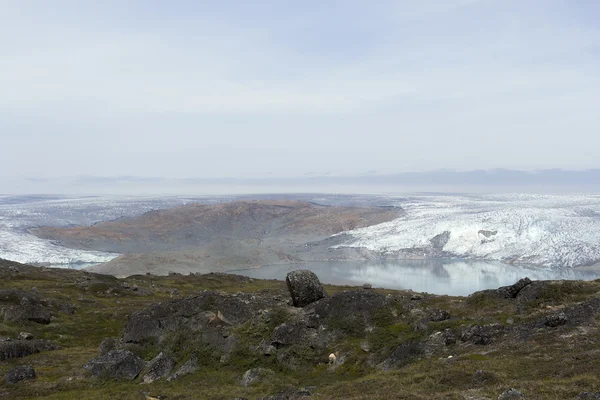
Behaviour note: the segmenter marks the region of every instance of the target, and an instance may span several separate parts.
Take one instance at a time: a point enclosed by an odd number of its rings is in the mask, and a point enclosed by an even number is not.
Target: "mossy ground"
[[[37,379],[13,385],[0,384],[0,396],[18,399],[35,398],[58,399],[144,399],[147,394],[172,399],[232,399],[236,397],[257,398],[294,386],[317,386],[314,399],[465,399],[469,396],[495,398],[507,388],[514,387],[526,393],[530,399],[571,399],[583,391],[600,391],[600,324],[582,327],[557,335],[538,335],[526,342],[504,343],[487,346],[465,345],[450,347],[452,359],[436,357],[417,361],[401,369],[387,372],[378,371],[369,361],[373,354],[391,353],[399,344],[424,338],[431,333],[448,328],[456,332],[473,323],[506,323],[509,318],[516,322],[529,317],[517,314],[513,301],[485,298],[467,300],[459,297],[425,295],[417,303],[420,310],[440,308],[450,311],[452,320],[430,323],[426,331],[415,331],[411,323],[417,317],[407,314],[392,318],[386,313],[375,313],[372,328],[368,333],[358,321],[337,321],[337,328],[347,332],[346,340],[335,349],[344,355],[345,361],[336,371],[327,367],[325,354],[316,354],[314,349],[296,344],[292,352],[305,367],[296,369],[282,368],[273,357],[257,357],[255,353],[240,351],[232,353],[227,363],[220,362],[218,356],[199,344],[187,349],[175,335],[167,345],[180,361],[193,351],[199,355],[201,368],[195,373],[172,382],[161,381],[151,384],[92,379],[85,376],[81,365],[98,354],[98,347],[103,338],[120,336],[128,315],[134,311],[151,304],[173,298],[172,290],[177,289],[179,298],[207,289],[234,293],[238,291],[288,296],[284,282],[239,279],[234,276],[217,274],[197,276],[134,276],[123,280],[93,275],[95,283],[86,290],[79,284],[86,275],[82,272],[21,267],[22,273],[12,274],[0,266],[1,288],[36,289],[43,297],[75,305],[75,314],[55,313],[55,318],[49,325],[0,323],[0,336],[14,337],[21,331],[31,332],[35,337],[51,340],[62,346],[62,350],[50,351],[0,363],[0,376],[16,365],[32,364],[37,372]],[[550,290],[547,296],[531,306],[534,312],[598,296],[600,282],[581,282],[576,288]],[[268,320],[249,323],[239,327],[236,332],[242,341],[252,342],[269,336],[275,326],[290,317],[284,308],[272,310]],[[245,370],[256,366],[269,367],[277,373],[272,381],[248,387],[241,387],[238,380]],[[472,378],[476,370],[489,371],[499,378],[492,384],[482,387],[473,383]],[[118,290],[124,283],[151,291],[152,295],[139,295],[131,290]],[[144,355],[147,359],[160,350],[146,347]],[[350,288],[326,286],[330,294]],[[360,347],[365,337],[371,348],[368,354]],[[400,292],[375,289],[384,294]]]

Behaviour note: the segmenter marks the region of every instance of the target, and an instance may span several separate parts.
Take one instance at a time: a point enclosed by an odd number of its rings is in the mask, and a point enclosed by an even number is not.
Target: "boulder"
[[[167,354],[161,351],[154,359],[150,361],[148,365],[148,369],[146,373],[142,379],[144,383],[151,383],[169,375],[175,366],[175,361]]]
[[[389,357],[378,366],[380,369],[387,370],[395,368],[400,368],[414,361],[424,355],[424,347],[423,343],[419,342],[409,342],[401,344],[398,348],[397,347],[394,351]]]
[[[449,312],[445,310],[437,309],[439,310],[434,310],[430,313],[429,320],[433,322],[439,322],[447,320],[451,317]]]
[[[511,388],[499,395],[498,400],[511,400],[524,399],[525,395],[521,392],[515,389]]]
[[[286,279],[287,286],[292,297],[293,305],[297,307],[304,307],[325,297],[326,294],[317,276],[312,271],[306,270],[296,270],[287,274]]]
[[[194,373],[198,369],[199,361],[197,357],[194,355],[183,364],[181,366],[172,376],[167,379],[167,381],[175,380],[183,376]]]
[[[254,368],[249,370],[244,373],[241,379],[241,386],[249,386],[255,383],[268,380],[272,378],[275,374],[272,370],[264,368]]]
[[[545,325],[549,327],[558,327],[558,326],[566,324],[568,322],[568,318],[566,314],[563,312],[557,312],[559,313],[554,313],[546,316],[546,318]]]
[[[4,312],[4,321],[9,322],[20,323],[29,321],[41,324],[50,324],[52,315],[49,310],[45,307],[43,305],[32,302],[28,297],[23,297],[19,305],[9,306]]]
[[[481,345],[487,345],[491,343],[494,339],[504,334],[506,330],[504,326],[497,324],[479,325],[475,325],[470,327],[462,333],[461,338],[462,342],[470,342],[474,344]]]
[[[503,298],[516,298],[520,291],[533,282],[527,277],[526,277],[519,280],[519,281],[512,285],[498,288],[497,291]]]
[[[4,380],[6,384],[15,384],[23,380],[28,380],[36,378],[36,374],[34,368],[28,364],[23,366],[19,366],[8,371],[5,376]]]
[[[0,342],[0,361],[17,358],[21,358],[33,354],[48,350],[55,350],[61,348],[50,341],[38,340],[34,339],[32,340],[13,340]]]
[[[91,360],[82,367],[90,372],[93,377],[105,377],[120,380],[132,380],[136,378],[144,367],[145,363],[142,359],[135,355],[131,352],[126,350],[112,350],[106,354],[95,358]]]

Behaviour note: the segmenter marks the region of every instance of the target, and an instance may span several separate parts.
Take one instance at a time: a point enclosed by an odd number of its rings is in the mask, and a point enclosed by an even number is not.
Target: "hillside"
[[[166,274],[170,271],[181,272],[208,272],[262,265],[328,259],[344,259],[354,257],[360,253],[352,248],[333,251],[328,248],[344,239],[340,237],[332,241],[328,239],[331,235],[392,220],[402,214],[401,208],[392,207],[357,207],[325,206],[300,201],[286,200],[280,201],[260,200],[256,201],[241,201],[214,205],[194,204],[163,210],[149,212],[139,217],[103,222],[90,226],[71,227],[67,228],[46,227],[32,230],[32,233],[43,239],[50,239],[70,248],[120,253],[124,255],[107,264],[95,267],[94,271],[124,276],[136,273],[150,272],[158,274]]]
[[[597,399],[600,395],[598,346],[600,342],[600,282],[522,280],[512,286],[476,293],[466,298],[365,288],[325,286],[323,292],[316,278],[300,274],[289,282],[265,281],[225,274],[156,276],[140,275],[122,279],[81,271],[33,267],[0,260],[0,377],[1,398],[93,399],[294,399],[462,399]]]

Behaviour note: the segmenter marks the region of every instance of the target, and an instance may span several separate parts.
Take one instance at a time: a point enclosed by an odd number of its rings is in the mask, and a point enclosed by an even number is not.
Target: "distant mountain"
[[[220,194],[325,192],[336,193],[413,192],[417,191],[432,192],[532,192],[539,193],[562,192],[600,192],[600,169],[578,170],[548,169],[528,171],[506,169],[470,170],[469,171],[435,170],[423,172],[409,172],[390,174],[378,174],[374,171],[354,175],[312,174],[296,177],[262,177],[258,178],[238,177],[216,178],[205,177],[189,178],[171,178],[128,176],[103,177],[99,176],[88,176],[54,179],[29,179],[24,181],[0,182],[6,193],[34,194],[45,193],[132,194],[146,193],[163,194]]]

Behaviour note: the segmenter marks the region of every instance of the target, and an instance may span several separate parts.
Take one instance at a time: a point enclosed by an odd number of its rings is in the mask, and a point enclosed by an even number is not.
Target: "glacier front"
[[[414,196],[397,200],[396,204],[405,210],[405,215],[393,221],[361,229],[344,232],[350,239],[334,248],[350,247],[365,250],[374,257],[393,258],[437,258],[450,257],[494,260],[522,264],[534,264],[548,267],[567,268],[594,265],[600,263],[600,195],[536,195],[516,194],[514,195]]]

